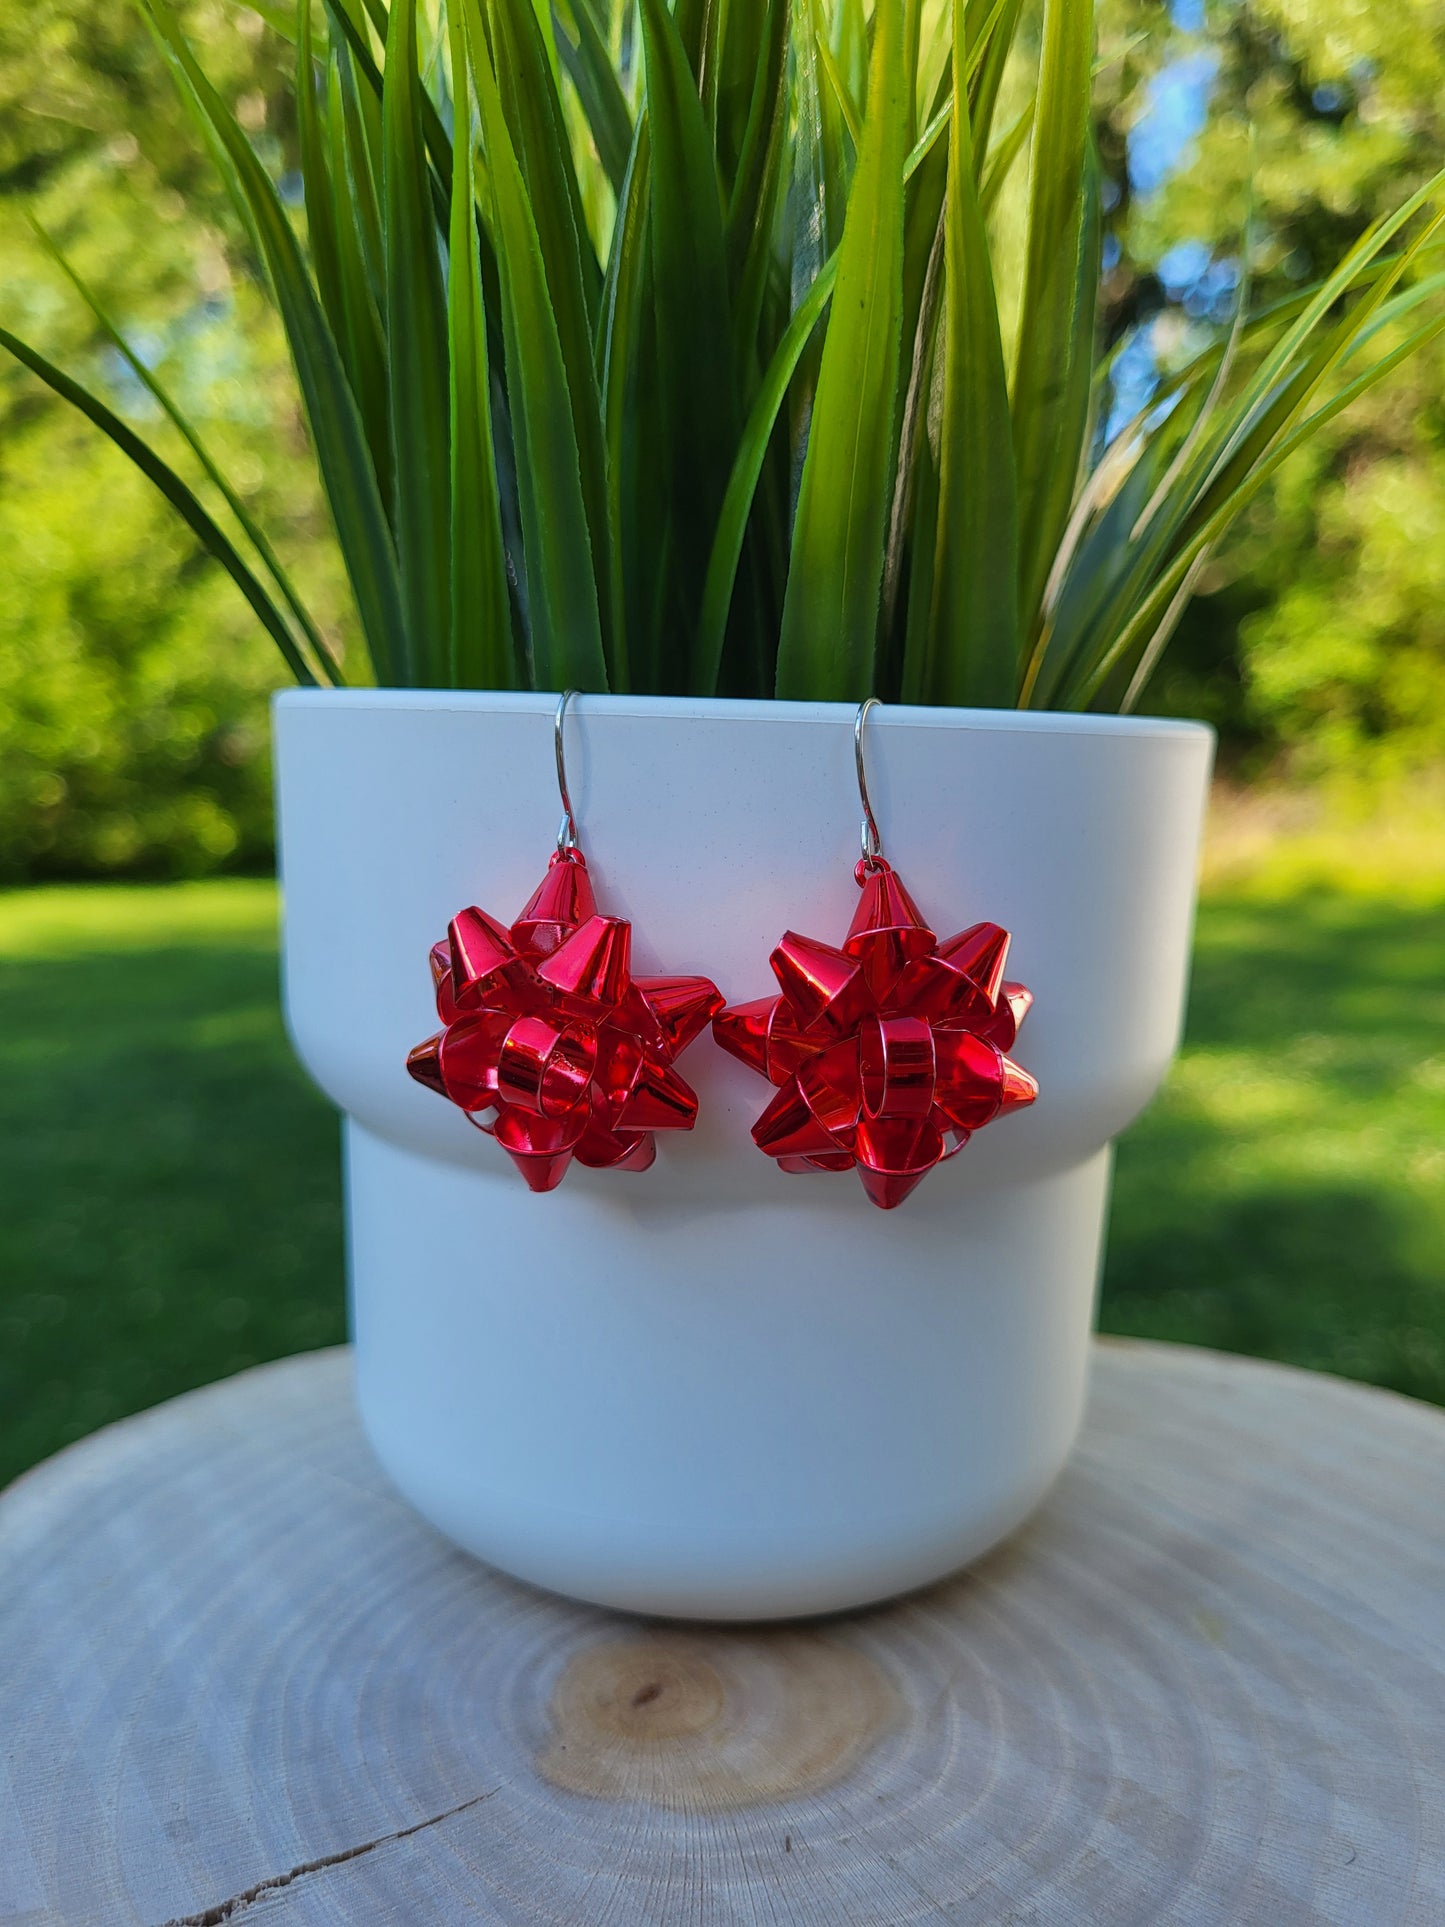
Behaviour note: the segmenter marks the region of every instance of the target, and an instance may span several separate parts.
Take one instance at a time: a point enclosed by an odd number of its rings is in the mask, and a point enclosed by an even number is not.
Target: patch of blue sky
[[[270,421],[266,395],[256,382],[253,359],[229,297],[208,294],[162,329],[129,330],[126,343],[141,365],[155,374],[168,364],[163,380],[177,406],[194,420],[222,420],[259,427]],[[158,420],[162,410],[126,359],[113,347],[105,348],[99,358],[105,384],[120,411],[131,420]]]
[[[1150,82],[1143,111],[1128,135],[1128,161],[1131,183],[1136,194],[1147,195],[1156,192],[1186,162],[1190,146],[1205,124],[1211,91],[1219,63],[1218,51],[1211,48],[1196,48],[1167,63]]]
[[[1158,193],[1189,160],[1193,144],[1206,122],[1220,56],[1215,48],[1193,46],[1167,62],[1150,82],[1142,111],[1128,135],[1127,162],[1132,193],[1140,199]],[[1155,267],[1168,301],[1195,322],[1227,321],[1238,281],[1238,265],[1232,260],[1215,260],[1203,242],[1185,239],[1172,247]],[[1160,361],[1155,338],[1157,317],[1149,317],[1132,331],[1116,353],[1111,376],[1111,396],[1103,438],[1105,445],[1146,407],[1159,379]],[[1204,0],[1172,0],[1171,17],[1176,31],[1192,36],[1205,31]]]

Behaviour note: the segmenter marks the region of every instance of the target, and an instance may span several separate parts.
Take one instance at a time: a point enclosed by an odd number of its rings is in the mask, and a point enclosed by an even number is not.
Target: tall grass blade
[[[1031,629],[1056,546],[1065,526],[1081,464],[1094,350],[1093,314],[1097,288],[1097,185],[1090,162],[1090,101],[1093,9],[1072,0],[1046,0],[1030,180],[1026,258],[1012,396],[1019,525],[1020,607],[1023,624]]]
[[[389,397],[393,461],[393,522],[414,663],[420,679],[439,686],[444,683],[452,633],[450,537],[450,419],[446,296],[430,195],[421,119],[416,0],[392,0],[383,97],[383,190],[387,337],[391,345]]]
[[[1106,644],[1081,664],[1072,682],[1061,693],[1061,707],[1086,708],[1120,666],[1132,665],[1147,646],[1157,624],[1165,619],[1174,598],[1196,560],[1214,546],[1237,517],[1284,462],[1324,426],[1418,350],[1445,331],[1445,316],[1440,314],[1410,333],[1402,343],[1373,363],[1280,437],[1200,525],[1189,532],[1138,606]]]
[[[820,20],[815,27],[819,70],[828,87],[833,101],[855,151],[860,143],[861,133],[861,112],[849,89],[830,44],[825,24]]]
[[[825,261],[840,244],[846,208],[848,184],[841,147],[840,122],[819,62],[814,21],[815,0],[796,0],[792,10],[793,128],[789,278],[792,307],[797,305]]]
[[[431,189],[441,227],[445,230],[452,160],[450,139],[435,103],[424,90],[420,103],[421,124],[428,157]],[[329,13],[345,39],[358,70],[379,103],[384,90],[384,77],[371,50],[358,0],[325,0]],[[384,0],[364,0],[364,13],[384,48],[388,44],[390,29],[389,14]]]
[[[809,340],[831,300],[837,273],[836,256],[818,275],[777,346],[750,410],[728,484],[709,559],[690,693],[705,695],[715,693],[736,578],[749,521],[768,450],[780,420],[788,389]]]
[[[530,675],[534,688],[603,691],[608,685],[595,572],[566,367],[548,289],[537,225],[504,117],[476,0],[469,0],[462,13],[468,60],[478,104],[488,169],[499,268],[508,391],[510,397],[530,629]]]
[[[872,693],[893,449],[901,323],[905,161],[908,151],[911,76],[903,72],[901,12],[890,5],[877,14],[864,132],[848,211],[799,494],[779,649],[777,694],[852,701]]]
[[[347,376],[358,407],[384,506],[389,506],[394,496],[387,360],[382,320],[383,281],[379,211],[375,205],[367,155],[356,147],[345,71],[350,61],[344,46],[337,48],[329,69],[329,167],[337,205],[335,228],[343,320],[342,349]],[[368,264],[367,228],[375,220],[375,262]],[[373,197],[369,213],[363,204],[364,197]]]
[[[1013,45],[1022,9],[1022,0],[1003,0],[1001,7],[986,0],[970,0],[966,10],[965,41],[970,63],[970,123],[975,166],[981,169],[990,147],[994,116],[1004,74]],[[1090,4],[1076,5],[1074,10],[1087,21],[1093,10]]]
[[[663,444],[656,452],[668,497],[676,567],[671,617],[686,634],[696,630],[712,535],[736,441],[737,415],[724,226],[718,179],[703,109],[686,54],[664,0],[641,0],[651,152],[650,253],[657,356],[652,373],[660,403]]]
[[[311,0],[297,0],[297,52],[296,75],[297,124],[308,245],[317,285],[330,328],[338,339],[344,338],[345,325],[335,201],[326,161],[326,144],[318,102],[318,74],[313,38]]]
[[[415,674],[391,537],[360,419],[341,358],[307,273],[300,249],[275,189],[241,129],[198,66],[165,0],[140,0],[181,85],[182,97],[222,154],[268,272],[290,344],[322,477],[368,646],[379,681],[412,682]]]
[[[909,681],[897,646],[896,621],[898,599],[910,537],[914,532],[915,470],[925,451],[934,381],[940,293],[944,266],[946,225],[940,203],[923,276],[913,326],[893,488],[881,600],[881,633],[888,641],[900,684],[906,687]],[[915,669],[920,674],[924,651],[920,649],[914,656]],[[908,289],[908,261],[905,241],[905,303]]]
[[[815,19],[824,34],[828,36],[847,91],[857,103],[861,117],[869,86],[869,22],[866,0],[813,0]],[[913,69],[908,63],[912,48],[908,26],[905,22],[897,55],[911,80]],[[895,0],[898,10],[908,16],[913,10],[917,0]],[[912,137],[910,100],[910,141]]]
[[[471,106],[462,18],[458,9],[449,21],[454,101],[452,202],[448,267],[448,333],[450,385],[451,515],[450,529],[451,621],[448,679],[456,687],[513,689],[522,680],[511,631],[500,499],[493,448],[487,332],[477,235]]]
[[[544,34],[533,0],[488,0],[487,10],[494,67],[507,125],[536,221],[570,372],[573,332],[589,343],[601,286],[601,274],[591,247],[554,67],[550,25]],[[577,306],[577,316],[563,312],[564,303]]]
[[[943,393],[939,454],[939,500],[927,661],[909,682],[934,703],[1011,706],[1018,690],[1018,523],[1007,381],[987,238],[976,195],[964,60],[963,5],[955,0],[954,117],[950,144],[942,325]],[[993,456],[986,472],[978,456],[984,448]]]
[[[1033,126],[1036,102],[1030,101],[990,151],[982,165],[979,190],[979,206],[985,221],[989,218],[1002,188],[1019,157],[1025,150]],[[975,149],[975,164],[980,166],[981,158]]]
[[[384,276],[380,208],[381,134],[379,97],[358,83],[352,51],[343,37],[333,41],[333,63],[342,101],[341,128],[344,137],[345,178],[349,191],[357,244],[365,270],[367,283],[378,313],[383,301]]]
[[[599,23],[586,0],[578,0],[571,12],[578,36],[575,42],[558,26],[555,9],[553,19],[558,55],[573,85],[591,131],[599,159],[616,195],[621,194],[632,143],[633,125],[630,107],[617,75]]]
[[[788,111],[786,79],[790,13],[789,0],[767,0],[760,31],[761,57],[756,61],[753,89],[736,172],[728,199],[726,226],[729,279],[733,293],[739,370],[747,377],[757,356],[756,339],[772,252],[778,201],[782,186]]]
[[[488,0],[491,41],[503,112],[537,232],[549,304],[563,358],[603,629],[604,649],[611,643],[610,556],[604,434],[594,355],[594,333],[603,280],[591,249],[552,70],[532,0]]]
[[[628,402],[639,356],[648,254],[648,220],[651,143],[645,115],[636,124],[633,147],[616,219],[605,280],[597,348],[604,411],[613,609],[613,650],[610,661],[614,687],[623,692],[633,687],[633,610],[624,598],[624,585],[630,581],[625,545],[635,519],[636,421]]]
[[[1331,306],[1312,295],[1289,325],[1291,333],[1308,317],[1311,331],[1298,338],[1291,361],[1281,366],[1276,348],[1267,351],[1262,363],[1276,369],[1275,385],[1261,392],[1258,371],[1226,407],[1214,409],[1205,400],[1200,434],[1190,431],[1177,458],[1161,473],[1170,486],[1156,486],[1129,533],[1127,546],[1111,555],[1104,579],[1083,599],[1073,594],[1052,625],[1045,624],[1042,657],[1028,684],[1028,699],[1033,705],[1060,701],[1106,653],[1120,676],[1129,665],[1118,654],[1113,639],[1134,621],[1134,612],[1200,528],[1210,524],[1220,502],[1229,500],[1303,414],[1311,396],[1348,355],[1404,273],[1428,255],[1444,217],[1437,215],[1407,249],[1381,267],[1374,257],[1390,233],[1371,231],[1356,249],[1356,271],[1363,282],[1354,308],[1325,329]],[[1227,343],[1210,390],[1217,390],[1229,353]],[[1092,700],[1106,684],[1089,680]],[[1324,329],[1322,341],[1310,349],[1311,335]]]

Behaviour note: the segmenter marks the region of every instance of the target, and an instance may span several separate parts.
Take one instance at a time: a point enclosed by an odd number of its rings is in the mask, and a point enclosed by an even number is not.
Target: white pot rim
[[[1079,736],[1214,738],[1211,726],[1197,721],[1115,714],[888,704],[872,719],[888,728],[946,729]],[[575,699],[575,713],[623,717],[654,717],[679,720],[796,723],[851,726],[857,707],[849,703],[672,696],[583,694]],[[272,700],[276,706],[320,706],[368,711],[486,712],[550,713],[558,698],[549,692],[347,687],[281,690]]]

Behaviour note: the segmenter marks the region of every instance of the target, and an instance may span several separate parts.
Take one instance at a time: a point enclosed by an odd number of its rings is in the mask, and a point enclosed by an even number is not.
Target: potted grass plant
[[[1024,1517],[1058,1473],[1079,1420],[1113,1139],[1151,1096],[1179,1038],[1210,732],[1131,714],[1211,548],[1287,455],[1442,326],[1424,269],[1439,221],[1427,188],[1363,236],[1330,278],[1259,314],[1242,284],[1233,324],[1109,435],[1100,426],[1100,186],[1091,141],[1092,9],[1054,0],[1022,31],[1020,0],[555,0],[454,0],[444,15],[402,0],[331,0],[274,22],[295,40],[302,212],[285,200],[161,0],[140,0],[157,46],[229,186],[289,336],[322,484],[354,593],[359,641],[339,660],[191,424],[101,311],[95,319],[184,436],[204,473],[194,489],[99,398],[8,332],[0,340],[139,462],[235,580],[303,686],[275,704],[288,1015],[299,1054],[344,1113],[358,1397],[371,1440],[403,1493],[461,1544],[529,1580],[606,1603],[666,1613],[756,1617],[840,1608],[924,1582],[978,1554]],[[854,906],[853,706],[876,694],[869,772],[888,851],[939,930],[988,916],[1007,926],[1037,1005],[1018,1051],[1042,1093],[886,1214],[840,1178],[786,1175],[751,1144],[758,1080],[702,1041],[686,1057],[702,1116],[645,1177],[580,1170],[543,1197],[402,1066],[432,1017],[426,953],[459,905],[521,906],[552,837],[551,693],[572,688],[572,793],[600,894],[637,925],[640,966],[707,972],[735,1002],[769,990],[768,953],[785,926],[840,937]]]

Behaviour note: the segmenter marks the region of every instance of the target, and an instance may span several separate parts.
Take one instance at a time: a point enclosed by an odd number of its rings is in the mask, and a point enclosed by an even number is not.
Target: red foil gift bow
[[[541,884],[510,929],[476,907],[461,911],[429,954],[442,1030],[410,1051],[406,1066],[413,1077],[458,1105],[475,1126],[497,1139],[535,1192],[558,1186],[573,1158],[591,1168],[647,1169],[655,1159],[655,1131],[692,1129],[697,1113],[696,1095],[672,1063],[721,1008],[724,1000],[710,980],[699,976],[631,977],[629,921],[598,915],[584,857],[574,846],[556,852]]]
[[[988,1122],[1035,1101],[1037,1082],[1006,1055],[1033,1000],[1025,986],[1003,981],[1010,936],[1002,927],[985,921],[939,943],[889,864],[879,856],[858,864],[862,899],[841,949],[788,931],[770,958],[782,995],[724,1009],[713,1021],[716,1042],[780,1088],[752,1130],[755,1143],[787,1172],[857,1170],[868,1198],[885,1210],[900,1205],[935,1165],[954,1155]]]

